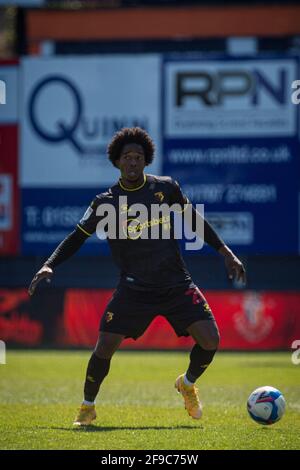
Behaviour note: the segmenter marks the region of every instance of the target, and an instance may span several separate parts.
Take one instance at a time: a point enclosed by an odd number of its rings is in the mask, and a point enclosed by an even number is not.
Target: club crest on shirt
[[[158,199],[160,203],[163,202],[164,198],[164,194],[161,192],[157,192],[154,194],[157,199]]]
[[[107,323],[111,321],[112,321],[114,315],[115,314],[109,311],[106,313],[106,321]]]

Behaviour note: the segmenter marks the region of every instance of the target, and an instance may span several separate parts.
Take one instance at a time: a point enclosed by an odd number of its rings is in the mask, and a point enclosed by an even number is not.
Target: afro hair
[[[125,145],[134,143],[142,146],[145,156],[145,161],[146,165],[150,165],[153,160],[154,156],[155,146],[152,140],[146,131],[139,127],[134,127],[130,128],[123,128],[114,135],[108,147],[107,153],[110,160],[114,166],[117,166],[116,162],[120,157],[122,149]]]

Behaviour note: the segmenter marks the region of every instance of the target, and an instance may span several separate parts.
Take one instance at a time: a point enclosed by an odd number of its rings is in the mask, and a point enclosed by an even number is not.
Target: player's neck
[[[130,190],[134,189],[138,189],[139,187],[143,186],[146,180],[146,176],[143,172],[142,175],[137,179],[139,180],[133,181],[127,180],[126,178],[122,177],[120,177],[120,184],[122,188],[126,189],[130,189]]]

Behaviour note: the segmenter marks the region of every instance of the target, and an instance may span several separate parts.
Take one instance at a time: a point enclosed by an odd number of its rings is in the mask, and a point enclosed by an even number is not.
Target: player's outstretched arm
[[[225,265],[228,273],[229,279],[232,279],[231,280],[235,279],[238,281],[242,281],[245,285],[246,283],[246,272],[242,262],[238,259],[234,253],[225,245],[218,250],[218,251],[224,258]]]
[[[35,275],[32,280],[28,290],[29,295],[32,296],[33,295],[38,284],[41,280],[46,279],[49,283],[53,274],[53,268],[70,258],[74,253],[76,253],[88,237],[83,231],[77,228],[62,241],[45,263],[42,267]]]
[[[218,235],[211,225],[207,222],[197,210],[193,206],[192,211],[193,216],[192,221],[192,226],[194,231],[200,236],[197,232],[197,220],[200,227],[204,222],[204,241],[207,243],[217,251],[223,256],[228,275],[230,280],[236,279],[237,281],[241,281],[246,285],[246,272],[243,264]]]

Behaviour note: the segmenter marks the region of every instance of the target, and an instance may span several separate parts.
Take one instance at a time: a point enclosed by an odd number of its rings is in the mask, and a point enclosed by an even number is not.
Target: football
[[[281,392],[277,389],[270,386],[264,386],[254,390],[250,395],[247,401],[247,409],[250,416],[253,420],[260,424],[266,425],[270,425],[280,420],[284,414],[285,410],[286,403],[284,397]]]

